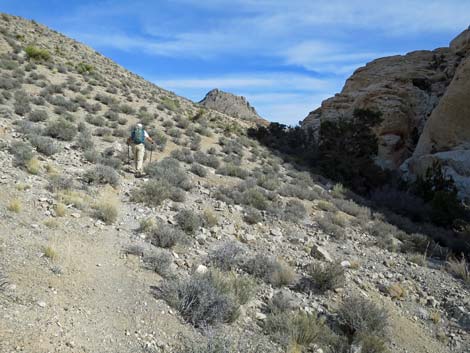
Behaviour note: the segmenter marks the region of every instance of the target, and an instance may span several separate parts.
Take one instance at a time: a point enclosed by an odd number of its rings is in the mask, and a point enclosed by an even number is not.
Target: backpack
[[[145,142],[145,133],[143,128],[136,128],[138,127],[134,128],[131,134],[131,139],[134,144],[141,144]]]

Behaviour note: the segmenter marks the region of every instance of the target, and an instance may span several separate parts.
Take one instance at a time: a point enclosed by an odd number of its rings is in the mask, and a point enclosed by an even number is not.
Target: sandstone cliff
[[[464,174],[466,179],[470,173],[470,163],[467,156],[470,142],[470,85],[469,81],[470,61],[466,58],[470,51],[470,31],[466,30],[451,42],[449,48],[440,48],[433,51],[415,51],[402,56],[395,56],[376,60],[359,69],[348,79],[342,92],[323,102],[320,108],[310,113],[301,126],[318,129],[321,121],[343,117],[348,118],[356,108],[367,108],[382,111],[384,120],[376,131],[379,137],[379,153],[377,159],[378,164],[388,169],[397,169],[401,166],[403,170],[418,174],[424,169],[415,161],[431,154],[440,153],[440,159],[462,160],[459,164],[459,172],[451,171],[459,179]],[[459,149],[458,158],[455,152],[449,152]]]

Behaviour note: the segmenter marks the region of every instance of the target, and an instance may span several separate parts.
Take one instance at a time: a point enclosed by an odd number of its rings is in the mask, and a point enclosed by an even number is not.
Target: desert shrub
[[[35,147],[38,152],[47,156],[50,156],[55,154],[59,152],[59,148],[55,142],[54,139],[48,137],[35,135],[28,135],[28,139],[32,146]]]
[[[165,158],[163,160],[149,164],[145,169],[146,173],[151,177],[155,179],[167,181],[169,184],[184,190],[189,190],[192,186],[188,177],[187,173],[180,167],[179,163],[176,159],[170,158]]]
[[[111,109],[104,113],[104,117],[109,120],[112,121],[117,121],[119,118],[119,113]]]
[[[0,89],[7,90],[11,90],[19,87],[20,86],[19,82],[11,78],[10,76],[6,75],[2,75],[0,78]]]
[[[182,129],[187,129],[189,127],[190,123],[190,121],[188,119],[180,117],[178,117],[174,120],[176,120],[176,126]]]
[[[338,311],[340,321],[346,330],[350,335],[365,334],[370,334],[383,335],[388,327],[388,314],[385,309],[370,301],[362,297],[349,297],[344,300]]]
[[[203,222],[203,226],[207,228],[211,228],[215,226],[219,223],[219,219],[217,215],[214,211],[214,210],[210,208],[205,208],[201,215],[201,217]]]
[[[220,162],[216,156],[207,154],[201,151],[199,151],[194,154],[194,157],[195,161],[201,164],[215,169],[219,167],[220,163]]]
[[[129,105],[127,104],[124,104],[120,105],[119,109],[122,113],[126,114],[131,115],[135,113],[135,109]]]
[[[371,213],[370,209],[366,207],[360,206],[353,201],[349,200],[337,199],[333,199],[333,203],[335,204],[337,208],[346,213],[352,216],[358,217],[359,218],[363,220],[369,220],[371,216]]]
[[[286,205],[284,209],[283,216],[284,219],[292,222],[296,222],[301,220],[305,218],[307,214],[307,211],[305,207],[301,201],[295,200],[289,200]]]
[[[141,185],[140,188],[134,190],[131,195],[131,200],[135,202],[141,202],[146,204],[150,206],[159,206],[165,199],[170,199],[176,202],[183,202],[185,198],[184,192],[180,189],[173,186],[167,180],[161,179],[163,180],[150,180]]]
[[[245,249],[235,242],[226,242],[221,244],[211,251],[209,252],[208,259],[209,263],[223,271],[229,271],[234,270],[238,267],[246,252]]]
[[[276,190],[279,186],[280,182],[275,174],[258,174],[256,178],[257,185],[266,189],[272,191]]]
[[[178,224],[182,230],[188,234],[195,234],[203,224],[203,221],[200,215],[196,214],[194,211],[187,209],[183,209],[177,213],[175,219]]]
[[[28,119],[33,122],[42,122],[47,120],[48,118],[47,112],[43,110],[34,110],[29,114]]]
[[[96,163],[100,157],[100,153],[97,151],[92,147],[93,148],[86,148],[84,151],[84,156],[85,160],[91,163]]]
[[[96,94],[95,99],[96,100],[101,103],[108,106],[112,105],[116,103],[115,99],[111,96],[104,94]]]
[[[173,262],[172,255],[168,251],[158,250],[160,251],[155,251],[151,254],[143,258],[144,265],[145,267],[154,271],[163,277],[167,277],[171,275],[171,269],[170,267]]]
[[[165,300],[169,305],[179,311],[185,321],[192,324],[197,327],[227,322],[233,322],[238,316],[239,305],[233,294],[224,286],[220,285],[220,277],[211,272],[203,274],[193,274],[190,278],[179,280],[168,280],[161,286],[156,294],[157,298]]]
[[[298,311],[293,313],[283,312],[269,315],[264,324],[264,331],[272,337],[277,342],[287,348],[296,349],[293,347],[307,347],[314,343],[320,346],[324,345],[327,337],[331,334],[323,321],[319,319],[315,313],[307,313],[302,311]]]
[[[199,176],[200,177],[206,177],[208,172],[207,173],[207,169],[201,165],[196,163],[194,163],[191,167],[190,171],[194,174]]]
[[[67,190],[71,190],[73,187],[73,180],[71,177],[55,174],[53,174],[49,177],[47,189],[50,191],[55,193],[61,191]]]
[[[85,173],[84,178],[85,182],[89,183],[100,184],[108,184],[116,187],[119,183],[119,174],[111,167],[103,165],[98,165],[93,168],[89,170]]]
[[[296,275],[293,269],[285,263],[277,260],[277,259],[263,255],[259,255],[250,258],[243,263],[242,266],[245,271],[255,276],[276,287],[279,287],[292,284],[296,279]]]
[[[237,166],[241,166],[242,162],[242,157],[238,155],[232,154],[230,154],[223,157],[223,161],[227,164],[231,164]]]
[[[50,104],[51,104],[57,107],[62,108],[63,111],[74,112],[78,111],[78,105],[72,101],[65,98],[66,97],[60,96],[48,96],[46,98]]]
[[[182,162],[188,163],[189,164],[194,162],[194,158],[193,158],[191,150],[187,148],[180,148],[182,149],[173,150],[171,153],[171,157],[176,159]]]
[[[312,201],[320,197],[319,196],[314,190],[311,189],[311,188],[299,185],[288,184],[284,184],[280,189],[279,191],[280,195],[287,197],[295,197],[302,200],[307,200]]]
[[[462,256],[460,260],[454,258],[450,258],[447,262],[447,266],[446,267],[447,271],[456,277],[464,281],[465,284],[470,285],[470,266],[466,260],[464,256]]]
[[[310,290],[317,290],[323,293],[324,291],[340,288],[344,285],[346,280],[345,276],[344,269],[339,263],[329,263],[325,264],[318,264],[309,266],[308,271],[308,279],[310,283]]]
[[[24,116],[31,111],[30,98],[27,93],[21,90],[17,91],[16,91],[14,96],[15,100],[14,107],[14,112],[20,116]]]
[[[252,225],[255,224],[259,223],[263,221],[263,217],[260,211],[255,208],[251,207],[247,207],[244,214],[244,221],[247,223]]]
[[[109,128],[105,127],[101,127],[94,130],[94,135],[106,138],[112,136],[112,132],[114,132]]]
[[[231,140],[223,138],[218,142],[222,145],[222,152],[229,155],[234,154],[241,156],[243,156],[243,146],[238,142],[234,140]]]
[[[217,175],[218,174],[235,177],[242,179],[246,179],[249,175],[249,172],[241,167],[231,164],[227,164],[227,162],[224,166],[220,167],[216,170]]]
[[[345,238],[346,234],[344,227],[340,226],[335,223],[334,216],[332,213],[326,213],[322,217],[317,219],[317,221],[319,225],[323,232],[337,239],[341,239]]]
[[[95,126],[101,127],[106,125],[106,120],[101,116],[88,114],[85,118],[86,121],[91,124]]]
[[[119,201],[116,195],[113,191],[109,189],[105,189],[99,198],[97,202],[93,205],[94,211],[94,216],[98,219],[106,223],[106,224],[110,224],[114,223],[117,219],[119,214]]]
[[[264,193],[260,190],[256,188],[249,188],[245,190],[244,190],[241,195],[241,202],[246,205],[248,205],[260,210],[265,210],[268,208],[269,202]]]
[[[367,334],[362,334],[357,337],[356,341],[361,347],[361,352],[366,353],[385,353],[389,352],[385,340],[381,337],[375,335]]]
[[[41,61],[48,61],[51,57],[50,53],[45,49],[38,48],[34,46],[30,45],[24,49],[27,56],[30,59]]]
[[[7,206],[7,210],[11,212],[18,213],[22,210],[22,204],[20,200],[16,198],[10,200]]]
[[[164,97],[161,101],[161,105],[162,103],[163,107],[171,111],[176,111],[179,109],[180,105],[179,101],[177,99],[173,99],[166,97]]]
[[[77,127],[73,124],[63,119],[59,119],[49,123],[46,128],[45,133],[47,135],[54,138],[65,141],[72,141],[77,133]]]
[[[13,142],[9,150],[12,155],[13,155],[14,159],[15,165],[23,167],[25,167],[28,162],[33,159],[34,155],[34,154],[30,145],[26,143],[22,142]]]
[[[184,242],[186,237],[184,233],[179,229],[173,226],[164,223],[160,223],[157,227],[153,228],[149,233],[149,238],[148,238],[152,245],[163,248],[170,248],[176,245],[177,243]]]

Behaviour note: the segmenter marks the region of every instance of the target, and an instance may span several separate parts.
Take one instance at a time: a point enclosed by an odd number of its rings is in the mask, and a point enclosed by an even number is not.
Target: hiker
[[[132,144],[133,155],[134,157],[135,167],[137,174],[142,174],[143,170],[143,163],[145,151],[145,147],[144,143],[146,140],[153,144],[154,144],[154,140],[152,139],[144,128],[142,124],[138,123],[131,132],[131,136],[127,140],[128,145]]]

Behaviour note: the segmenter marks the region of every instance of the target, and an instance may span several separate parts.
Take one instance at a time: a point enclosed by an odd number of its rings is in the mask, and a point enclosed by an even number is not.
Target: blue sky
[[[62,0],[36,1],[28,0],[14,1],[0,0],[0,11],[33,19],[91,46],[128,69],[163,87],[195,101],[200,101],[208,90],[217,88],[246,96],[262,116],[273,121],[295,124],[320,105],[321,101],[340,91],[346,78],[356,69],[372,59],[388,55],[401,54],[418,49],[431,49],[448,45],[449,41],[470,24],[470,0],[384,0],[380,1],[362,0],[175,0],[94,1]]]

